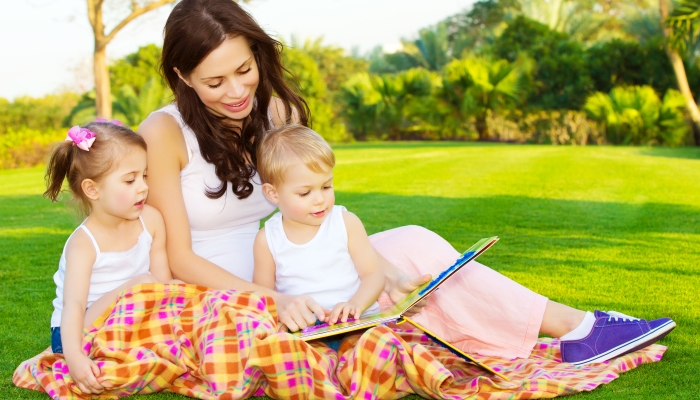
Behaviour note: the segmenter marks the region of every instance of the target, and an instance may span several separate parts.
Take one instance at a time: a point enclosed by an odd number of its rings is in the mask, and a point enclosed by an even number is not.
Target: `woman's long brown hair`
[[[287,85],[284,78],[285,69],[281,60],[283,45],[266,34],[252,17],[232,0],[184,0],[175,6],[166,23],[161,61],[161,70],[174,94],[177,105],[184,121],[195,133],[203,158],[214,165],[216,174],[223,184],[217,188],[210,188],[206,194],[209,198],[219,198],[226,194],[229,182],[234,194],[240,199],[247,198],[253,191],[251,180],[255,173],[257,147],[262,134],[271,128],[268,116],[268,109],[273,94],[281,99],[285,109],[286,122],[290,124],[293,107],[299,118],[299,124],[309,125],[309,110],[306,102]],[[196,92],[180,79],[174,69],[178,69],[183,76],[188,76],[202,61],[209,54],[225,40],[237,36],[246,37],[257,64],[260,77],[250,115],[244,119],[241,128],[231,126],[226,117],[215,115],[203,104]]]

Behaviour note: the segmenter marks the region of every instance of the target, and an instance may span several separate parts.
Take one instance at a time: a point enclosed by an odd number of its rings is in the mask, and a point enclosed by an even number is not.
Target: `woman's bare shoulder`
[[[167,139],[173,136],[178,136],[182,137],[182,131],[175,117],[164,112],[154,112],[145,119],[138,127],[138,133],[146,139],[151,138],[157,139],[158,138]]]
[[[272,119],[272,123],[274,127],[278,127],[282,126],[286,124],[286,117],[287,115],[284,102],[282,99],[273,96],[270,101],[269,108]],[[299,123],[299,118],[297,110],[292,106],[292,123]]]
[[[179,160],[181,165],[186,165],[188,161],[187,148],[182,129],[174,117],[164,112],[156,112],[147,117],[139,126],[137,133],[144,138],[149,148],[149,153],[156,152],[160,154],[176,154]]]

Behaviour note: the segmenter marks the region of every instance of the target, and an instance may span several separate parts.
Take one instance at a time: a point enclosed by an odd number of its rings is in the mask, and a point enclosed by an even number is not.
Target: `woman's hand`
[[[275,303],[277,307],[280,326],[280,331],[285,330],[285,326],[289,331],[294,332],[315,324],[317,320],[324,321],[326,314],[330,312],[319,305],[314,299],[307,295],[298,296],[284,295],[279,295]]]
[[[410,276],[399,270],[395,269],[391,275],[391,278],[388,274],[385,286],[385,290],[389,295],[390,299],[396,304],[405,298],[409,294],[422,285],[428,282],[433,278],[428,274],[420,276]],[[423,299],[404,314],[409,317],[410,317],[420,312],[427,303],[427,299]]]

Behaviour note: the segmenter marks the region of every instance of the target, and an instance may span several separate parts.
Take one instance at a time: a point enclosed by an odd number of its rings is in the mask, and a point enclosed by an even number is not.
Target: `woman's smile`
[[[246,109],[247,108],[250,101],[250,95],[248,95],[241,101],[234,103],[221,103],[223,107],[224,107],[230,112],[237,113],[242,111]]]

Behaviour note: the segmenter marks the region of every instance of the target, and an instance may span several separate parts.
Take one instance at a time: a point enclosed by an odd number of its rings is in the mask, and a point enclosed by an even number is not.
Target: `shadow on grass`
[[[640,150],[638,153],[642,155],[652,156],[657,157],[676,158],[687,159],[700,159],[700,147],[683,147],[681,148],[653,148]]]

